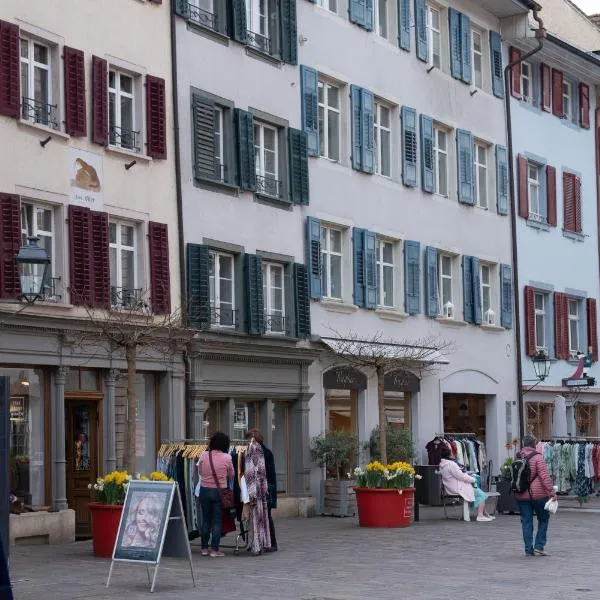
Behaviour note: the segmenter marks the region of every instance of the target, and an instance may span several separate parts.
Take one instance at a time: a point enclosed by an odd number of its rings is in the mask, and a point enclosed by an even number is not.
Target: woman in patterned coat
[[[251,551],[256,555],[271,549],[271,537],[269,525],[267,500],[268,490],[264,453],[262,447],[256,439],[252,438],[245,456],[245,480],[248,492],[250,516],[252,525],[252,540]]]

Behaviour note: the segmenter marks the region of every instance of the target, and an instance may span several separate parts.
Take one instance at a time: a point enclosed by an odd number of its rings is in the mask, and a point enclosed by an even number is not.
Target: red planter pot
[[[391,489],[380,489],[355,487],[360,527],[383,528],[393,528],[408,527],[413,523],[414,509],[414,498],[415,488],[406,488],[401,490]]]
[[[89,507],[91,514],[91,523],[93,547],[94,555],[98,557],[111,558],[113,551],[118,531],[121,515],[123,509],[123,505],[106,505],[95,503],[89,503]]]

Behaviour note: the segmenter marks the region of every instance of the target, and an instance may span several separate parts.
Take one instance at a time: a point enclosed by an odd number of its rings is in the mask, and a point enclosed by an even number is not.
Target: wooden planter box
[[[321,481],[320,506],[320,514],[331,516],[346,517],[355,516],[357,513],[356,494],[353,488],[356,484],[355,480],[327,480]]]

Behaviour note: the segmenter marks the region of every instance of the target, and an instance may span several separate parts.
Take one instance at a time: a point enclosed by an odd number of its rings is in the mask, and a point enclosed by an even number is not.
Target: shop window
[[[99,375],[97,371],[88,369],[70,368],[67,373],[65,384],[65,391],[99,391]]]
[[[579,403],[575,405],[576,435],[579,437],[598,437],[598,409],[597,405]]]
[[[245,440],[248,430],[254,428],[260,429],[259,424],[259,402],[250,402],[236,401],[235,404],[233,413],[232,434],[232,441],[241,441]]]
[[[443,398],[444,416],[444,433],[472,433],[485,440],[486,428],[486,396],[482,395],[452,394],[444,394]]]
[[[386,392],[384,401],[385,405],[385,409],[386,419],[388,427],[395,429],[411,429],[411,419],[410,394],[399,392]]]
[[[357,392],[354,390],[338,390],[328,389],[326,392],[325,404],[327,428],[328,431],[340,431],[357,432]]]
[[[552,404],[532,403],[527,403],[527,421],[526,425],[528,433],[530,433],[539,440],[547,439],[551,436],[552,416]]]

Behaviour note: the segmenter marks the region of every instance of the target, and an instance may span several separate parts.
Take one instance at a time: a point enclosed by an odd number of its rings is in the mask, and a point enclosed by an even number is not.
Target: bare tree
[[[454,351],[454,343],[434,336],[409,340],[405,339],[401,340],[386,338],[382,332],[377,332],[366,339],[354,332],[341,333],[331,328],[332,337],[322,337],[337,357],[341,359],[345,364],[374,370],[377,377],[378,391],[379,441],[382,464],[387,464],[387,434],[385,408],[385,375],[391,371],[401,369],[413,373],[421,378],[425,375],[437,371],[446,361],[444,356]]]

